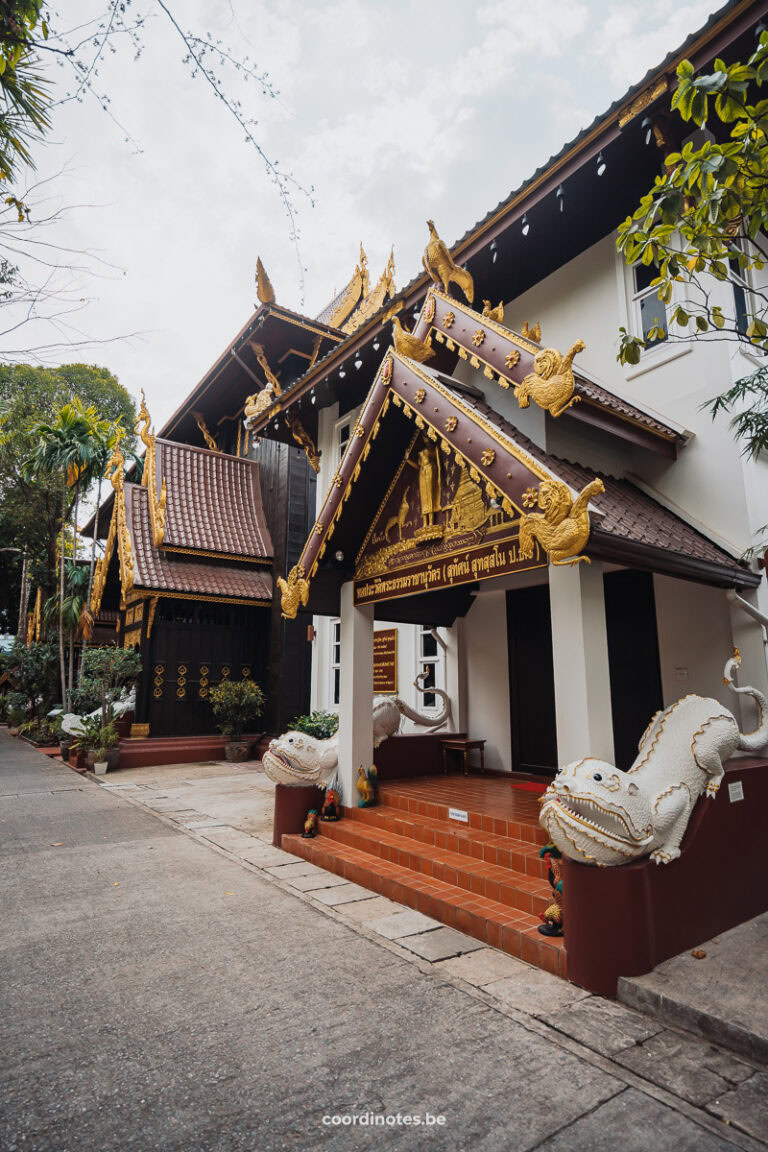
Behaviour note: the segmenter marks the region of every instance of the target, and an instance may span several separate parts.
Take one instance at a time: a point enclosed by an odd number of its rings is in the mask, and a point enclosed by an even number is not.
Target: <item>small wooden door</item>
[[[553,776],[557,768],[557,745],[551,622],[548,584],[507,592],[507,619],[510,685],[510,705],[513,767],[515,771]]]

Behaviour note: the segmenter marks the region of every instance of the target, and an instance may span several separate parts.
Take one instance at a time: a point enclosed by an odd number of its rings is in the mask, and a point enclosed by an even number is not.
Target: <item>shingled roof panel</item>
[[[131,541],[134,566],[133,575],[134,586],[160,592],[208,596],[219,599],[234,599],[266,602],[272,600],[272,576],[264,568],[253,566],[234,567],[218,563],[174,558],[153,547],[147,491],[141,485],[125,484],[126,519]]]
[[[158,438],[156,442],[158,487],[166,480],[166,518],[163,545],[247,558],[271,558],[273,553],[272,541],[264,518],[259,479],[259,465],[253,461]]]

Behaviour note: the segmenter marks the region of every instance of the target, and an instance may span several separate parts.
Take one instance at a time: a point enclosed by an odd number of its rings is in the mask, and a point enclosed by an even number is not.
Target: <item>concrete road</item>
[[[0,1053],[0,1149],[4,1152],[104,1152],[127,1149],[196,1152],[267,1152],[274,1149],[409,1149],[589,1152],[719,1152],[758,1145],[685,1101],[677,1107],[640,1076],[591,1053],[559,1032],[500,1011],[435,971],[426,971],[144,811],[0,732]]]

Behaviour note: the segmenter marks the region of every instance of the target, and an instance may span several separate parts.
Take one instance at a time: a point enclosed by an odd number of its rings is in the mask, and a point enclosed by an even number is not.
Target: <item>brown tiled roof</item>
[[[575,373],[575,392],[586,401],[613,412],[619,416],[666,438],[684,442],[686,434],[664,422],[660,417],[638,407],[601,385]]]
[[[215,598],[260,601],[272,601],[272,576],[263,568],[251,565],[239,567],[196,560],[192,561],[171,556],[153,547],[148,502],[148,493],[144,487],[133,484],[125,484],[126,521],[130,535],[134,567],[133,572],[134,586],[170,593],[210,596]]]
[[[629,481],[598,472],[607,484],[605,493],[594,496],[590,504],[603,515],[593,520],[593,529],[635,543],[698,559],[703,562],[733,569],[742,578],[746,570],[734,558],[674,513],[643,492]],[[575,490],[580,490],[593,479],[596,473],[577,464],[545,452],[483,401],[461,394],[462,403],[470,405],[488,422],[522,448],[556,476]]]
[[[259,478],[259,466],[253,461],[157,438],[157,483],[166,482],[166,518],[163,545],[251,558],[271,558],[273,554],[272,542],[263,514]]]

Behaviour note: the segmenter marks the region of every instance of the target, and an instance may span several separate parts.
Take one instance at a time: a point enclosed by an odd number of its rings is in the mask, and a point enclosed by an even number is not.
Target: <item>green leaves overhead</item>
[[[677,70],[678,83],[670,107],[693,129],[705,129],[698,137],[665,154],[663,170],[632,216],[618,228],[617,247],[629,264],[654,265],[659,273],[650,285],[656,289],[659,300],[672,307],[669,321],[681,331],[668,333],[670,339],[712,338],[737,340],[768,352],[768,297],[751,283],[750,272],[763,270],[768,256],[764,238],[768,230],[768,100],[756,98],[768,77],[768,32],[762,32],[756,49],[746,64],[715,61],[711,73],[697,75],[690,61],[682,61]],[[647,343],[621,329],[618,356],[619,361],[635,365]],[[731,285],[738,294],[742,307],[738,315],[733,291],[722,300],[711,280]]]

